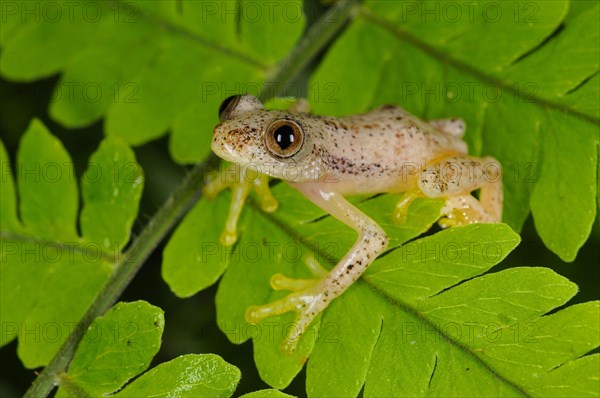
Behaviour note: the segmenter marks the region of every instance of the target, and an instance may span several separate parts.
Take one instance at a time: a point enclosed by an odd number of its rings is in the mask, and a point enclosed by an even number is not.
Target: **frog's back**
[[[338,180],[340,184],[348,187],[344,191],[358,193],[404,191],[415,183],[411,177],[416,169],[421,167],[431,160],[450,153],[466,153],[466,144],[458,137],[446,134],[424,122],[397,106],[383,106],[368,113],[339,118],[320,117],[327,131],[321,138],[324,142],[316,147],[319,152],[318,156],[324,164]]]

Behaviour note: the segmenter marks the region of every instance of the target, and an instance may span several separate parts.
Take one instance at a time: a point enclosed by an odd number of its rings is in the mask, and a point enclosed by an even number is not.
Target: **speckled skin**
[[[270,281],[273,288],[294,291],[289,296],[269,304],[248,308],[246,319],[253,323],[270,316],[289,311],[296,311],[298,316],[283,349],[293,350],[299,338],[317,314],[335,298],[342,294],[387,247],[388,239],[382,228],[370,218],[344,199],[344,195],[390,192],[407,192],[394,211],[394,215],[400,222],[405,218],[410,203],[417,197],[439,197],[447,198],[440,223],[443,227],[478,222],[499,222],[501,218],[502,200],[501,167],[493,158],[476,158],[467,156],[467,145],[462,141],[465,125],[459,118],[424,122],[396,106],[383,106],[368,113],[340,118],[274,110],[265,110],[257,98],[247,95],[241,97],[239,102],[224,121],[215,127],[212,146],[214,152],[222,158],[286,181],[327,212],[357,231],[358,238],[355,244],[329,273],[314,265],[310,267],[317,278],[310,282],[291,279],[278,274]],[[294,120],[303,130],[303,143],[299,151],[287,159],[275,156],[264,143],[263,136],[271,123],[280,119]],[[476,189],[481,189],[479,200],[469,194]]]
[[[214,129],[213,150],[224,159],[254,168],[269,175],[294,183],[319,180],[324,183],[334,183],[336,192],[347,195],[387,192],[404,192],[415,188],[417,174],[414,167],[421,167],[431,160],[453,154],[467,154],[467,147],[460,137],[435,128],[396,106],[383,106],[369,113],[341,118],[314,115],[306,113],[294,114],[284,111],[257,109],[221,123]],[[269,154],[262,142],[262,135],[266,127],[274,121],[283,118],[293,119],[303,127],[305,132],[305,142],[301,151],[290,159],[278,159]]]

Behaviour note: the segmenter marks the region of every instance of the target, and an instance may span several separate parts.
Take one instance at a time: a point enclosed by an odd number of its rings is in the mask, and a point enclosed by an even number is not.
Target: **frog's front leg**
[[[288,336],[282,348],[288,351],[293,351],[300,337],[319,313],[325,309],[330,302],[340,295],[357,280],[370,264],[387,248],[388,238],[380,226],[334,191],[322,188],[320,184],[313,182],[303,182],[292,185],[314,203],[342,222],[351,227],[358,232],[358,238],[354,245],[329,273],[323,273],[317,265],[312,264],[311,269],[314,275],[322,274],[321,278],[312,281],[306,280],[293,280],[280,275],[272,278],[271,283],[272,287],[278,289],[284,288],[295,292],[280,300],[264,305],[250,307],[246,313],[246,320],[250,323],[256,323],[265,318],[291,311],[297,311],[297,316]]]
[[[232,164],[222,172],[214,175],[204,188],[204,195],[209,199],[213,199],[223,190],[229,188],[231,191],[231,198],[228,216],[225,223],[225,227],[220,237],[220,243],[225,246],[230,246],[234,245],[238,238],[237,229],[237,224],[244,204],[249,193],[253,190],[257,193],[258,199],[263,210],[267,212],[274,212],[278,206],[277,202],[270,191],[268,176],[251,169],[246,168],[236,164]]]

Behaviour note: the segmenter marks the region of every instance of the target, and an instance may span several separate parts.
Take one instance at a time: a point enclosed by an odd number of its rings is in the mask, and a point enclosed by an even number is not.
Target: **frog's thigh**
[[[472,207],[474,213],[481,213],[486,216],[480,216],[482,222],[500,222],[502,214],[502,204],[503,198],[501,176],[501,167],[498,161],[490,157],[480,158],[465,156],[453,156],[429,165],[422,171],[418,181],[418,186],[425,196],[434,198],[441,197],[446,197],[450,202],[447,208],[462,209],[466,206]],[[480,189],[480,200],[470,199],[470,193],[476,189]],[[464,200],[468,203],[463,204]],[[454,197],[459,199],[450,199]]]

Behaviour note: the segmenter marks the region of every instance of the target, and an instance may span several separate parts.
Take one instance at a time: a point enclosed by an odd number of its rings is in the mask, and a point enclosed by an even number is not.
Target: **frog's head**
[[[211,149],[220,157],[224,159],[275,177],[296,182],[312,177],[306,177],[310,173],[314,173],[314,168],[309,160],[311,152],[307,127],[298,117],[288,112],[277,110],[265,110],[262,103],[255,97],[251,95],[237,95],[225,99],[221,105],[219,111],[220,122],[214,129]]]

